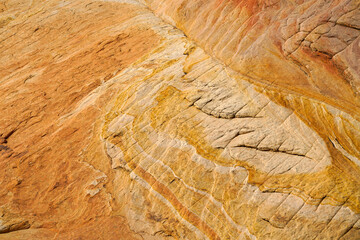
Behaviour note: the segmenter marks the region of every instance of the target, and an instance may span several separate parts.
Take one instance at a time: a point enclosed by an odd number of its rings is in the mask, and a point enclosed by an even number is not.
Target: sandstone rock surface
[[[0,184],[0,239],[360,239],[360,2],[356,0],[336,1],[314,0],[291,1],[259,0],[97,0],[71,1],[5,0],[0,2]]]

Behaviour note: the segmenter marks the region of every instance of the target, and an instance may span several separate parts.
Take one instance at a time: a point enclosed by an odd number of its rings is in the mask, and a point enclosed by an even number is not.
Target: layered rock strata
[[[0,239],[164,239],[358,239],[360,235],[360,174],[359,29],[359,1],[199,1],[150,0],[92,1],[25,1],[5,1],[0,7],[0,82],[1,86],[0,151],[1,182],[0,195]]]

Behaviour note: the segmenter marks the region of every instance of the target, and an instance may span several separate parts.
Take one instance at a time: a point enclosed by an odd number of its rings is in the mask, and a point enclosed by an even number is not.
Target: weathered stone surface
[[[0,143],[0,225],[0,239],[317,239],[360,239],[360,140],[359,1],[281,1],[195,0],[45,1],[23,1],[0,2]]]

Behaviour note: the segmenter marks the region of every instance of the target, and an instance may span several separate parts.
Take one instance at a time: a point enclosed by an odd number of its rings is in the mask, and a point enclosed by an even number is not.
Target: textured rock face
[[[0,155],[0,239],[283,239],[360,239],[360,224],[360,24],[359,1],[328,1],[194,0],[46,1],[23,1],[1,1],[0,9]]]

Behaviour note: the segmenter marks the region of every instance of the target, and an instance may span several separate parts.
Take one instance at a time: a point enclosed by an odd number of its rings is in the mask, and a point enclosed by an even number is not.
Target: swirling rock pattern
[[[0,129],[0,167],[5,170],[0,174],[0,239],[279,239],[360,239],[360,138],[359,1],[339,1],[181,0],[58,1],[23,1],[0,2],[0,76],[1,108]]]

